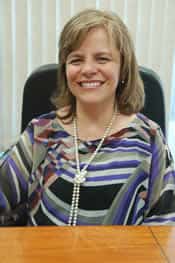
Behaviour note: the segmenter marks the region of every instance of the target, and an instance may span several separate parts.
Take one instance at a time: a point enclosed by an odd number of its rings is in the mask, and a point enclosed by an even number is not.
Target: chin
[[[84,98],[78,98],[78,100],[82,103],[93,104],[102,102],[104,101],[100,99],[99,96],[87,96]]]
[[[83,106],[87,105],[93,107],[99,105],[111,104],[111,100],[109,103],[109,100],[107,100],[101,99],[97,97],[95,98],[91,98],[81,99],[81,100],[79,99],[80,104],[85,105]],[[112,102],[113,104],[113,101]]]

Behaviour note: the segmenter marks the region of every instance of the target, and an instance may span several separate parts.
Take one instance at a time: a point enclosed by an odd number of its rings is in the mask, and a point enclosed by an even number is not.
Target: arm
[[[153,136],[152,145],[152,161],[150,170],[150,174],[148,194],[146,208],[146,214],[143,224],[162,225],[170,224],[171,225],[175,225],[175,173],[173,160],[170,152],[162,134],[160,130],[157,130],[155,135]]]
[[[28,180],[31,173],[32,168],[33,142],[33,128],[31,123],[21,136],[18,142],[7,154],[5,158],[0,161],[0,225],[13,224],[13,220],[17,220],[17,216],[24,210],[26,209],[26,204],[28,193]]]

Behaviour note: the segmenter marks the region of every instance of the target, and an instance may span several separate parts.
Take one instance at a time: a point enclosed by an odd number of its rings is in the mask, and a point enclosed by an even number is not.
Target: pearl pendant
[[[79,184],[81,184],[85,182],[86,178],[85,178],[87,171],[85,170],[83,171],[79,172],[81,173],[76,174],[75,178],[74,179],[74,183]]]
[[[74,184],[73,189],[72,200],[69,217],[68,223],[69,227],[71,225],[75,226],[77,222],[78,214],[78,209],[80,194],[80,185],[84,183],[86,180],[87,169],[89,165],[94,159],[99,151],[105,139],[110,132],[113,122],[115,118],[115,114],[113,114],[112,118],[109,124],[106,129],[102,139],[101,140],[96,149],[87,162],[81,171],[80,170],[80,164],[78,151],[77,126],[76,122],[76,118],[74,118],[74,138],[75,150],[75,154],[77,169],[77,173],[74,178],[73,181]]]

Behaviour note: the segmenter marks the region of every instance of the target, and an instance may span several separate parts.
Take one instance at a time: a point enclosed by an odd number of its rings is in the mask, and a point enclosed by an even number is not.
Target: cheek
[[[75,67],[68,66],[66,69],[66,76],[68,83],[75,81],[77,77],[78,71]]]
[[[108,75],[108,78],[113,86],[114,86],[114,88],[118,86],[119,79],[119,75],[118,72],[117,72],[113,70],[111,70]]]
[[[116,88],[117,87],[120,77],[120,67],[116,67],[112,70],[111,71],[111,80],[112,78],[115,84],[116,84]]]
[[[106,65],[106,68],[103,69],[103,74],[107,76],[105,77],[113,82],[118,83],[120,76],[120,64],[116,63],[111,63],[110,65]]]
[[[76,96],[76,92],[75,89],[77,81],[77,76],[78,74],[77,69],[76,69],[73,67],[68,67],[67,66],[66,71],[67,84],[70,91],[74,96]]]
[[[69,83],[71,79],[71,72],[69,68],[67,66],[66,70],[66,74],[67,82]]]

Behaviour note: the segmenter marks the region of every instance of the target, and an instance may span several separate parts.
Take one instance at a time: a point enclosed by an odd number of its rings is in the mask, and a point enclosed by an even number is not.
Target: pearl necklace
[[[73,181],[74,183],[73,189],[71,206],[70,211],[69,217],[68,224],[70,227],[71,225],[75,226],[77,222],[78,210],[79,201],[80,197],[80,185],[84,183],[86,181],[87,169],[89,165],[93,160],[96,156],[102,145],[105,139],[109,134],[111,130],[114,120],[116,116],[115,111],[108,126],[106,128],[104,134],[97,147],[87,162],[84,166],[82,170],[80,170],[80,163],[78,151],[78,140],[77,121],[75,117],[73,122],[74,126],[74,142],[75,148],[76,168],[77,172],[76,174]]]

